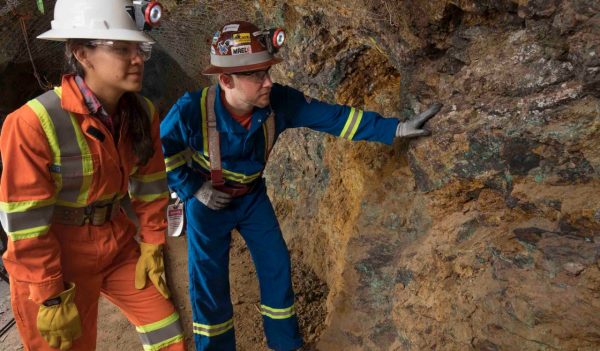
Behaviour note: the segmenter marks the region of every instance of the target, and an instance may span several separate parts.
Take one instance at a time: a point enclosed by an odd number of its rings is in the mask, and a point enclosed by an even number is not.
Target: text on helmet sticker
[[[238,55],[252,53],[251,45],[243,45],[241,46],[232,47],[231,49],[232,55]]]
[[[239,24],[231,24],[223,27],[222,32],[238,31],[239,27]]]
[[[237,34],[233,34],[232,38],[234,41],[234,43],[238,45],[243,44],[247,44],[251,43],[250,33],[235,33]]]

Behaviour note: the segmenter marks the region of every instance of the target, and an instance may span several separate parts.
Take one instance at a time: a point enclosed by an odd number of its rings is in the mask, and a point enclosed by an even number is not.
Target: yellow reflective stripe
[[[150,202],[163,198],[168,198],[169,196],[169,191],[167,191],[159,194],[145,195],[140,195],[130,194],[131,198],[137,200],[145,202]]]
[[[293,304],[290,308],[279,309],[273,308],[263,305],[261,305],[261,314],[269,317],[273,319],[284,319],[292,317],[295,313],[295,309]]]
[[[207,125],[207,121],[206,100],[206,96],[209,89],[208,87],[207,87],[203,89],[201,99],[201,112],[202,122],[201,129],[202,127],[203,148],[203,152],[206,157],[208,157],[208,146]]]
[[[261,308],[267,310],[271,312],[278,313],[293,311],[294,309],[294,305],[291,306],[287,308],[280,309],[274,308],[264,305],[261,304]]]
[[[37,116],[43,129],[50,147],[55,164],[60,164],[60,158],[61,154],[54,125],[48,113],[42,104],[37,100],[30,100],[27,104],[34,112]]]
[[[8,233],[8,237],[9,235],[13,241],[17,241],[19,240],[37,237],[44,235],[49,231],[50,225],[44,225],[46,226],[41,226],[27,229]]]
[[[154,104],[147,98],[143,96],[142,96],[143,98],[146,102],[149,108],[150,116],[149,115],[150,121],[153,121],[153,119],[155,112]]]
[[[360,124],[363,116],[363,110],[359,110],[358,115],[354,124],[354,126],[349,136],[348,137],[349,140],[353,140],[353,139]]]
[[[86,206],[89,195],[89,192],[92,181],[94,171],[93,166],[93,161],[90,150],[85,137],[77,120],[75,116],[71,113],[69,113],[76,137],[79,148],[81,152],[82,158],[82,168],[83,172],[82,179],[82,183],[79,194],[77,198],[77,202]]]
[[[146,333],[154,331],[162,328],[169,325],[180,318],[177,312],[174,312],[174,313],[163,319],[159,321],[149,324],[141,326],[136,326],[136,331],[139,333]]]
[[[152,182],[158,180],[165,179],[166,177],[166,172],[164,171],[160,171],[158,172],[150,174],[138,175],[137,175],[130,177],[138,181],[144,182],[145,183]]]
[[[362,119],[363,114],[363,110],[358,110],[352,107],[349,114],[344,127],[339,137],[345,138],[349,140],[352,140],[359,126]]]
[[[351,109],[346,121],[345,125],[341,133],[340,134],[341,137],[345,138],[347,134],[347,132],[350,127],[352,123],[354,114],[355,112],[355,108],[353,107],[351,107]]]
[[[54,88],[54,92],[56,93],[58,97],[62,99],[62,87],[60,86]]]
[[[203,335],[210,337],[220,335],[230,330],[234,327],[232,318],[231,319],[223,323],[215,325],[207,325],[194,322],[193,325],[193,333]],[[201,328],[202,330],[196,329]]]
[[[243,174],[234,172],[224,169],[222,170],[225,179],[235,182],[244,184],[245,183],[249,183],[255,180],[260,177],[261,173],[262,172],[258,172],[254,174],[248,175]],[[204,156],[199,153],[193,153],[192,157],[201,167],[209,171],[210,171],[209,161],[205,159]]]
[[[200,324],[202,323],[193,322],[193,326],[196,327],[198,327],[206,329],[217,329],[232,323],[233,321],[233,319],[231,319],[223,323],[214,325]]]
[[[143,349],[146,351],[158,351],[170,345],[183,341],[183,335],[178,335],[176,336],[159,343],[151,345],[143,345]]]
[[[16,212],[24,212],[30,209],[35,208],[47,206],[56,203],[56,198],[49,198],[51,199],[37,200],[32,200],[16,202],[0,202],[0,210],[7,213]]]
[[[185,150],[181,152],[176,154],[169,157],[166,157],[165,160],[166,171],[169,172],[185,164],[186,163],[185,154]]]
[[[170,164],[170,165],[166,167],[166,171],[169,172],[170,172],[179,167],[185,164],[186,163],[185,159],[182,159],[176,163]]]

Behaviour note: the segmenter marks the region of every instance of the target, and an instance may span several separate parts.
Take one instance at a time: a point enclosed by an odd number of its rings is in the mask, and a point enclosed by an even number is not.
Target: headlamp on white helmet
[[[143,30],[148,31],[159,26],[162,17],[163,11],[163,7],[158,1],[154,0],[133,0],[133,8],[131,8],[129,12],[136,24],[139,30]]]

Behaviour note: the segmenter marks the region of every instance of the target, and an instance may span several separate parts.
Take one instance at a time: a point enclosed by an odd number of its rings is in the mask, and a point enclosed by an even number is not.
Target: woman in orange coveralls
[[[149,59],[152,39],[138,29],[130,14],[135,8],[129,0],[57,0],[51,30],[41,35],[42,39],[65,41],[68,62],[72,70],[62,78],[62,85],[30,101],[7,117],[0,136],[0,148],[4,169],[0,183],[0,219],[10,238],[3,260],[10,275],[11,299],[16,322],[26,350],[95,350],[98,301],[100,294],[118,306],[135,326],[145,350],[185,350],[178,313],[168,299],[169,293],[163,278],[164,272],[162,250],[165,240],[164,210],[168,200],[165,169],[159,136],[159,119],[151,102],[135,93],[141,90],[144,60]],[[119,207],[120,200],[128,191],[139,223],[140,244],[135,240],[136,228]]]

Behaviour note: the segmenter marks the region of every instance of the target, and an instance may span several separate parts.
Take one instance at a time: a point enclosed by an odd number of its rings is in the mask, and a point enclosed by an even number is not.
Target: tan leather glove
[[[48,343],[50,347],[57,348],[61,350],[70,350],[73,341],[82,335],[82,330],[80,318],[77,308],[74,302],[75,288],[75,284],[68,282],[68,288],[57,296],[47,300],[41,305],[37,317],[37,327],[41,335]]]
[[[149,277],[152,282],[160,293],[168,300],[170,293],[164,278],[164,263],[163,258],[162,245],[149,244],[141,242],[140,245],[141,251],[141,255],[136,265],[135,280],[135,285],[136,289],[143,289],[146,284],[146,277]]]

